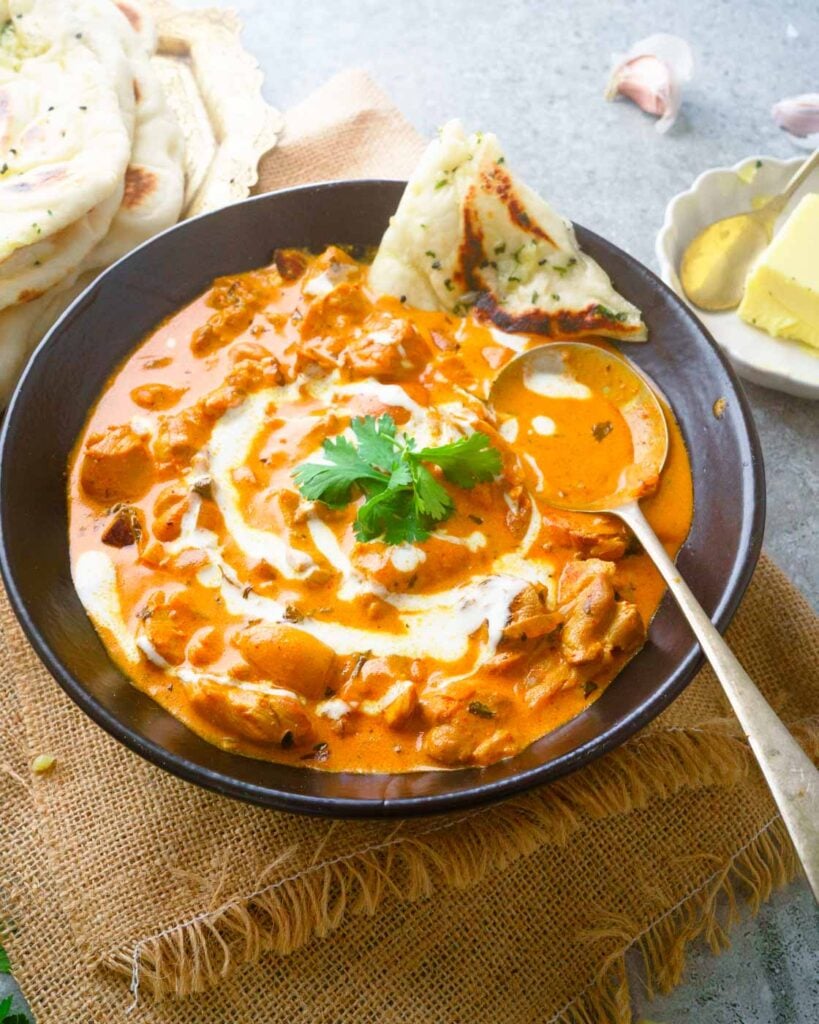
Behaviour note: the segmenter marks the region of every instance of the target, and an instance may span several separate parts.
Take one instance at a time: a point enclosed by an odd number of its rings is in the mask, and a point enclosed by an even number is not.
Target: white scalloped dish
[[[686,302],[678,274],[682,253],[697,233],[713,221],[751,208],[756,197],[773,196],[780,191],[805,158],[782,160],[761,156],[752,156],[729,168],[715,168],[702,173],[688,190],[676,195],[667,206],[664,223],[656,239],[656,251],[663,280]],[[743,321],[735,311],[708,313],[691,306],[693,310],[729,357],[740,375],[753,382],[801,397],[819,398],[819,352],[799,342],[775,338]],[[777,228],[784,222],[803,194],[819,191],[819,170],[815,172],[793,198],[777,223]]]

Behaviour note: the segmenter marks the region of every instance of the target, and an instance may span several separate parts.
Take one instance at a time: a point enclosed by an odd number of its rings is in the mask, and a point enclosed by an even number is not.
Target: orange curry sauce
[[[544,399],[521,390],[520,426],[496,417],[483,400],[498,369],[522,348],[543,344],[543,337],[504,334],[475,318],[409,309],[397,299],[375,298],[367,291],[367,267],[335,247],[319,256],[280,250],[273,266],[216,281],[210,291],[161,325],[114,374],[89,418],[72,459],[69,487],[71,561],[76,588],[111,655],[136,685],[209,742],[249,756],[331,770],[402,772],[420,768],[487,764],[513,754],[587,707],[640,647],[664,589],[659,576],[619,522],[605,515],[572,514],[551,509],[537,496],[538,476],[524,460]],[[344,432],[355,417],[385,414],[421,447],[443,445],[479,429],[503,455],[503,470],[494,480],[464,490],[430,466],[453,500],[455,511],[418,544],[358,543],[352,528],[360,498],[340,510],[302,498],[292,478],[297,465],[322,459],[321,442]],[[551,399],[548,416],[562,455],[553,470],[570,483],[569,439],[575,435],[586,472],[604,478],[632,452],[623,425],[604,396]],[[675,554],[689,530],[693,507],[690,467],[678,427],[669,416],[670,452],[658,489],[642,506],[670,553]]]

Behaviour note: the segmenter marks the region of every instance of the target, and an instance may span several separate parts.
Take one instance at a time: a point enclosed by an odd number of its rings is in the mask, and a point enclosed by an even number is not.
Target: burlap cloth
[[[35,659],[2,595],[0,698],[0,912],[12,929],[6,941],[39,1023],[124,1021],[149,1024],[376,1022],[624,1022],[630,1019],[624,953],[636,947],[645,959],[648,984],[665,990],[679,980],[686,944],[702,934],[716,950],[723,945],[740,897],[757,904],[796,873],[794,855],[750,753],[710,671],[703,671],[672,708],[618,751],[550,787],[481,812],[409,823],[331,823],[252,808],[199,790],[151,766],[115,743],[73,706]],[[307,180],[408,173],[421,147],[417,135],[363,75],[342,75],[290,114],[285,141],[263,164],[262,187],[272,188]],[[815,754],[819,748],[819,636],[811,609],[777,569],[764,558],[728,636],[734,649],[776,708]],[[35,753],[54,752],[58,765],[50,776],[33,778],[28,766]]]

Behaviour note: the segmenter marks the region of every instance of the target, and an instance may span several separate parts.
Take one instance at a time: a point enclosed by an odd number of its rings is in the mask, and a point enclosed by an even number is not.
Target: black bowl
[[[404,184],[390,181],[356,181],[304,187],[260,196],[182,224],[147,243],[105,273],[77,299],[40,345],[13,397],[3,431],[0,470],[0,527],[2,531],[2,572],[13,607],[34,648],[61,686],[94,721],[140,755],[185,779],[227,795],[288,811],[333,816],[410,816],[472,806],[525,790],[574,770],[623,742],[679,695],[700,666],[701,653],[673,600],[666,596],[652,624],[647,645],[589,709],[516,756],[488,768],[389,775],[334,774],[249,760],[208,745],[132,685],[110,660],[76,594],[71,581],[67,537],[66,464],[88,412],[113,370],[157,323],[206,289],[215,277],[267,264],[275,246],[321,247],[329,243],[377,244],[398,201]],[[679,568],[718,627],[726,627],[748,583],[758,557],[764,524],[764,481],[760,447],[742,390],[730,367],[700,323],[655,275],[604,239],[578,227],[579,242],[611,275],[616,287],[642,310],[651,332],[649,344],[627,346],[627,352],[660,386],[672,403],[684,432],[693,467],[696,509],[692,531],[679,557]],[[715,418],[711,406],[721,396],[728,400],[722,419]]]

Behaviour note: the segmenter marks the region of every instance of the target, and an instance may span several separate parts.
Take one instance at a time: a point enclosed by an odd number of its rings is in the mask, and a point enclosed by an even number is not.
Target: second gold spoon
[[[683,255],[680,268],[680,279],[687,298],[696,306],[707,311],[717,311],[735,308],[741,300],[747,275],[753,262],[770,242],[776,220],[793,194],[819,164],[819,149],[797,171],[780,194],[770,199],[760,209],[720,219],[704,229],[689,243]]]

